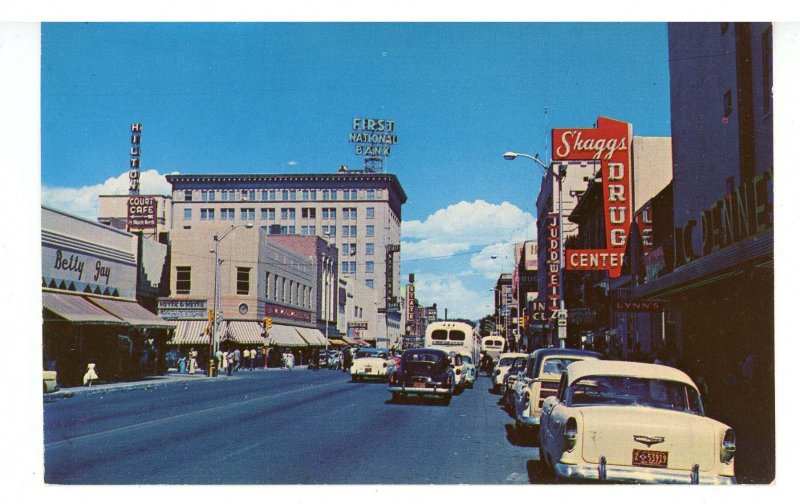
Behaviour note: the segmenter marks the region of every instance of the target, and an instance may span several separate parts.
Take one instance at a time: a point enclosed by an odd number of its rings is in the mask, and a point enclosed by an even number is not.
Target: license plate
[[[417,388],[423,388],[427,385],[423,382],[414,382],[414,387]]]
[[[370,373],[372,372],[372,368],[365,368],[364,372],[366,373]]]
[[[661,451],[645,450],[633,449],[632,460],[632,465],[637,466],[665,468],[667,467],[668,459],[668,452]]]

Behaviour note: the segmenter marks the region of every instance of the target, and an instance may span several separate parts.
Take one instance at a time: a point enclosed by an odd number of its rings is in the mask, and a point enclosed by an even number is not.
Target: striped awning
[[[295,327],[295,328],[302,338],[307,342],[309,346],[326,346],[326,340],[324,336],[318,329],[301,327]]]
[[[225,341],[248,345],[258,345],[260,346],[265,344],[265,339],[262,335],[262,327],[260,323],[255,321],[224,321],[221,328],[220,335],[220,341]]]
[[[194,345],[201,346],[210,344],[210,336],[204,333],[208,323],[206,320],[177,320],[175,332],[172,338],[168,343],[174,345]]]
[[[46,312],[43,316],[44,321],[50,321],[63,319],[75,323],[90,324],[127,325],[125,321],[109,313],[98,306],[88,301],[85,297],[80,295],[42,291],[43,309],[55,315],[61,319],[54,318]]]
[[[283,347],[306,347],[308,345],[295,329],[296,327],[278,324],[273,324],[268,333],[267,343]]]
[[[175,327],[175,323],[168,321],[149,311],[134,301],[129,301],[117,299],[111,299],[89,296],[86,298],[92,303],[113,314],[133,326],[143,328],[171,329]]]

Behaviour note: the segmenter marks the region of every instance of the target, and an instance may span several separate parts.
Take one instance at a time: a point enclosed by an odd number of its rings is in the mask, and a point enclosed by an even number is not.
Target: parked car
[[[517,358],[523,358],[528,354],[515,352],[516,353],[504,353],[500,355],[492,373],[493,385],[493,392],[498,393],[500,392],[503,381],[505,375],[514,363]]]
[[[473,388],[477,375],[477,370],[473,361],[472,356],[468,355],[465,353],[461,353],[461,357],[463,366],[464,382],[465,387]]]
[[[43,370],[43,393],[55,392],[58,388],[57,376],[57,372],[53,370]]]
[[[562,374],[557,395],[545,399],[542,412],[540,434],[540,460],[560,478],[567,478],[652,483],[686,483],[731,484],[736,482],[734,470],[735,434],[729,426],[705,416],[699,391],[691,379],[683,372],[667,366],[634,362],[587,360],[570,364]]]
[[[519,376],[524,370],[528,357],[528,356],[515,358],[512,365],[505,374],[500,389],[501,398],[499,402],[513,416],[514,412],[513,403],[513,390]]]
[[[389,362],[389,353],[387,349],[379,349],[367,347],[363,347],[356,352],[351,369],[351,376],[353,381],[358,381],[366,379],[375,379],[383,381],[387,379]]]
[[[336,350],[330,350],[327,354],[326,366],[330,369],[339,369],[341,366],[341,353]]]
[[[390,376],[388,389],[391,393],[393,401],[412,395],[420,397],[431,396],[438,398],[446,405],[450,403],[455,387],[455,374],[450,364],[451,360],[449,354],[443,350],[431,348],[417,348],[407,350],[402,354],[400,364]]]
[[[449,354],[451,368],[453,369],[455,380],[455,390],[459,392],[465,388],[465,376],[463,360],[462,355],[456,352],[451,351]]]
[[[529,434],[536,434],[535,430],[539,425],[543,402],[548,397],[556,394],[563,370],[573,362],[589,359],[593,360],[602,359],[603,355],[593,351],[573,349],[545,348],[534,351],[526,360],[524,368],[520,377],[514,385],[511,394],[512,416],[516,419],[515,424],[519,436],[524,437]]]

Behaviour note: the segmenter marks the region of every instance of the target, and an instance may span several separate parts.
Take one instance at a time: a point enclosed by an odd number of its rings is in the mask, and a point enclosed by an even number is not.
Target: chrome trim
[[[663,443],[665,440],[665,438],[661,436],[653,436],[637,435],[633,435],[634,441],[640,443],[645,444],[649,449],[653,445]]]
[[[601,455],[598,468],[598,477],[601,481],[605,481],[607,478],[607,466],[606,459],[603,455],[602,457]]]
[[[695,464],[692,469],[691,476],[691,484],[699,484],[699,464]]]
[[[451,395],[449,387],[428,388],[426,387],[421,388],[400,386],[394,385],[396,386],[389,386],[387,391],[395,393],[395,392],[408,394],[427,395],[436,395],[440,396],[445,395]]]
[[[683,470],[633,467],[623,466],[606,466],[606,481],[638,483],[667,484],[692,484],[692,472]],[[578,465],[555,463],[555,472],[559,477],[592,480],[599,480],[599,464],[582,464]],[[726,476],[698,473],[698,484],[731,485],[737,483],[736,478],[732,476]]]

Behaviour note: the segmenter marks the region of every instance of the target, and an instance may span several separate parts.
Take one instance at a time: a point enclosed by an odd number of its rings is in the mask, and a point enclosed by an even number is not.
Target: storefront
[[[101,381],[126,380],[165,372],[166,343],[175,325],[144,309],[136,300],[136,280],[137,274],[136,239],[134,235],[54,210],[42,206],[42,336],[44,369],[58,371],[58,380],[61,385],[79,385],[89,363],[94,363]]]

